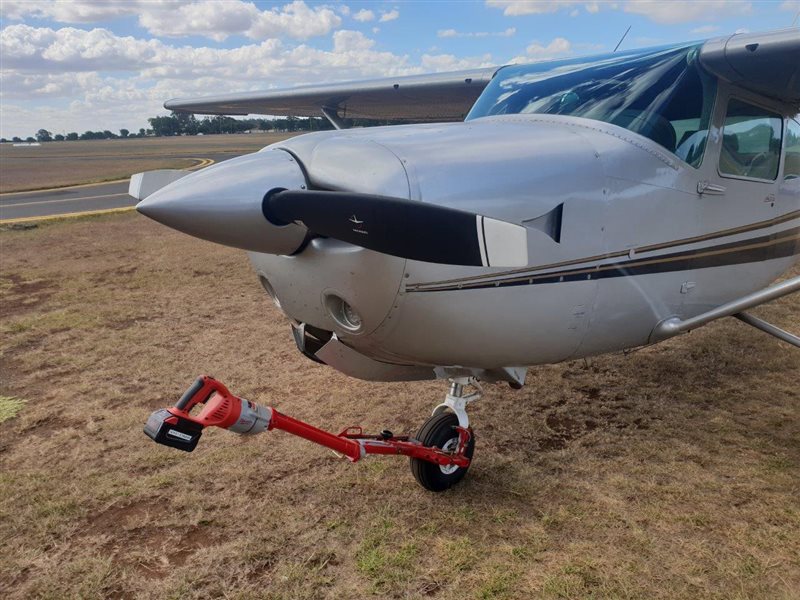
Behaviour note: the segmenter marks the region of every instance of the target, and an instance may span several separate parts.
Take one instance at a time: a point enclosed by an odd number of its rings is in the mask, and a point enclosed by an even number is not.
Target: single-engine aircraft
[[[449,392],[415,436],[367,435],[358,427],[331,434],[234,395],[212,377],[200,377],[174,407],[153,413],[144,430],[158,442],[192,451],[204,427],[214,425],[245,434],[278,428],[327,446],[355,461],[369,453],[409,455],[414,477],[428,490],[441,491],[463,479],[474,453],[474,437],[465,407],[481,395],[480,382],[506,382],[517,389],[525,383],[526,368],[653,344],[730,315],[800,348],[799,338],[743,311],[800,289],[800,276],[769,285],[799,261],[800,237],[800,29],[741,34],[691,43],[498,68],[166,101],[166,109],[204,114],[326,116],[336,130],[304,134],[197,172],[157,171],[134,175],[130,188],[139,212],[170,227],[202,239],[246,250],[263,288],[288,319],[300,353],[350,376],[371,381],[450,379]],[[408,119],[419,124],[345,129],[347,118]]]

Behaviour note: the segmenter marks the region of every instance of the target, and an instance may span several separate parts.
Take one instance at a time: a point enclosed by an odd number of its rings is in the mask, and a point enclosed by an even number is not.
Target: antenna
[[[624,33],[615,47],[613,52],[616,52],[629,32],[632,26],[628,26],[628,27]]]

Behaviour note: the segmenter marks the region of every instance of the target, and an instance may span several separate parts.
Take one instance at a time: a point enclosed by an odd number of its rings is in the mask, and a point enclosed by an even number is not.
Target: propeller
[[[527,234],[525,227],[474,213],[428,203],[378,195],[344,192],[309,190],[290,190],[275,188],[265,195],[262,205],[263,214],[272,224],[280,226],[300,222],[313,233],[329,237],[382,253],[425,262],[470,266],[515,267],[528,265]]]

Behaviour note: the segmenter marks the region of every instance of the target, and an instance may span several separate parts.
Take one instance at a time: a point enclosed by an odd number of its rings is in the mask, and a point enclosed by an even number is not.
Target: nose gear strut
[[[411,457],[412,471],[422,485],[431,491],[442,491],[464,477],[469,466],[474,448],[474,438],[469,425],[461,426],[461,417],[437,407],[434,415],[423,425],[417,437],[396,436],[387,430],[375,435],[365,434],[361,427],[347,427],[338,436],[283,414],[271,407],[262,406],[234,395],[220,382],[209,376],[205,375],[198,378],[173,407],[160,409],[150,415],[143,432],[158,443],[189,452],[194,451],[205,427],[217,427],[245,435],[278,429],[326,447],[356,462],[368,454],[401,455]],[[454,405],[453,410],[463,410],[463,406]],[[200,412],[191,414],[198,407]]]

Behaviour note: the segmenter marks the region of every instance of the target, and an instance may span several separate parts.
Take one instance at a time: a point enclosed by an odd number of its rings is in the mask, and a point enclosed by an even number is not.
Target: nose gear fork
[[[462,454],[471,460],[465,466],[453,463],[446,465],[441,464],[437,465],[411,458],[410,464],[412,473],[420,485],[431,491],[443,491],[458,483],[467,473],[474,452],[475,438],[471,428],[466,410],[468,404],[482,397],[483,390],[477,379],[473,377],[450,378],[450,387],[443,403],[435,407],[430,418],[424,423],[417,435],[417,439],[425,446],[433,446],[449,453],[455,449],[457,454]],[[470,387],[475,388],[472,393],[464,393]]]
[[[481,398],[483,393],[483,389],[478,380],[474,377],[450,378],[450,387],[444,401],[433,409],[432,416],[435,416],[443,412],[450,410],[457,416],[459,426],[465,429],[469,429],[469,419],[466,411],[467,405]],[[465,388],[471,386],[476,390],[469,394],[465,394]]]

